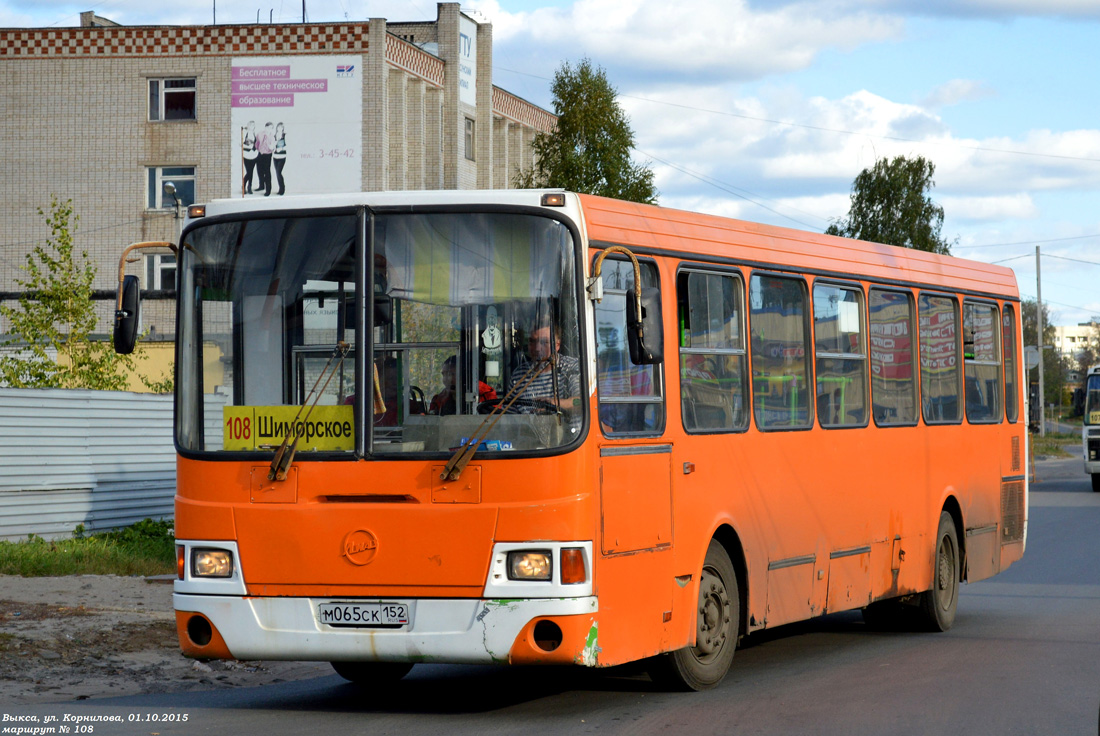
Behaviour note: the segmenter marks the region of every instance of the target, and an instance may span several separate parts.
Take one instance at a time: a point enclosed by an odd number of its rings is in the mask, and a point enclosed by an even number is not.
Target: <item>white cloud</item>
[[[972,222],[979,221],[994,221],[1037,218],[1040,212],[1031,195],[1025,192],[1015,194],[982,196],[954,196],[932,197],[935,201],[943,207],[946,217],[954,221]]]
[[[920,102],[921,106],[935,110],[965,102],[988,98],[997,94],[988,84],[980,81],[960,79],[954,79],[935,88]]]
[[[1035,130],[1016,138],[963,138],[953,134],[945,120],[921,106],[896,101],[862,90],[839,98],[805,97],[788,87],[765,90],[755,96],[740,96],[738,86],[711,83],[653,89],[620,99],[632,121],[642,159],[650,157],[663,205],[818,231],[848,212],[850,188],[855,175],[881,158],[922,155],[936,165],[931,197],[945,208],[945,236],[997,229],[1009,232],[1051,216],[1052,199],[1037,200],[1035,194],[1100,190],[1100,165],[1079,157],[1100,159],[1100,130],[1058,131]],[[1001,242],[1024,239],[1005,234]],[[976,242],[991,242],[988,235],[979,235]]]
[[[923,15],[961,17],[1005,18],[1022,16],[1052,18],[1100,18],[1100,6],[1093,0],[880,0],[876,4],[880,9]],[[863,7],[864,3],[857,0],[856,6]]]
[[[553,49],[557,59],[589,55],[600,65],[632,70],[649,78],[688,73],[712,79],[752,79],[807,67],[822,50],[833,48],[849,50],[862,44],[899,38],[903,25],[901,19],[867,12],[833,14],[827,5],[812,3],[757,12],[744,0],[684,0],[672,6],[656,0],[579,0],[571,6],[542,8],[510,15],[494,0],[470,3],[494,22],[494,46],[505,55],[521,55],[533,47]]]

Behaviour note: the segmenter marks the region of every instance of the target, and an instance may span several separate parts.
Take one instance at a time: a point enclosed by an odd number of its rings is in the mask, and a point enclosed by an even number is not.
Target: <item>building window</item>
[[[145,288],[152,290],[174,290],[176,275],[176,256],[171,254],[154,254],[145,256]]]
[[[149,121],[196,120],[196,78],[177,78],[149,79]]]
[[[475,160],[475,121],[470,118],[465,118],[465,158],[472,161]]]
[[[175,199],[164,191],[164,184],[169,181],[175,186],[175,194],[183,208],[195,203],[195,167],[148,167],[147,172],[147,197],[146,208],[151,210],[160,209],[173,209],[175,205]]]

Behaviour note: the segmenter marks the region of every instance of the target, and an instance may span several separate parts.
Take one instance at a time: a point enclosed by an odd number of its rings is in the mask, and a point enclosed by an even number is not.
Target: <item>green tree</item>
[[[1062,405],[1068,367],[1067,361],[1063,359],[1059,351],[1053,347],[1056,333],[1055,326],[1051,323],[1048,305],[1043,304],[1043,343],[1046,348],[1043,352],[1044,390],[1044,405]],[[1021,319],[1024,347],[1033,347],[1037,345],[1037,302],[1033,300],[1024,300],[1021,305]],[[1038,368],[1028,371],[1029,383],[1038,382]]]
[[[538,159],[533,168],[520,172],[513,182],[519,188],[556,188],[646,203],[655,203],[657,199],[652,170],[646,165],[633,163],[631,159],[634,135],[627,118],[618,103],[616,90],[608,81],[604,71],[585,57],[575,67],[566,62],[556,72],[551,88],[555,110],[558,116],[557,128],[549,133],[537,132],[532,145]]]
[[[933,186],[934,164],[920,156],[911,159],[899,155],[891,160],[879,159],[872,168],[863,170],[853,182],[850,209],[847,217],[834,221],[826,230],[826,234],[834,235],[917,249],[942,254],[949,254],[951,246],[941,235],[944,214],[942,207],[931,200],[927,193]]]
[[[74,215],[71,200],[61,201],[53,197],[48,215],[39,207],[51,234],[44,245],[36,245],[26,257],[25,265],[21,266],[27,278],[14,280],[23,290],[17,306],[0,305],[0,312],[9,322],[8,354],[0,357],[0,385],[16,388],[80,388],[122,390],[127,387],[127,371],[135,371],[135,360],[145,359],[144,355],[125,356],[116,354],[110,342],[91,340],[97,324],[93,292],[96,269],[84,251],[77,252],[73,238],[79,217]],[[163,381],[154,384],[141,377],[149,388],[171,391],[170,383]]]

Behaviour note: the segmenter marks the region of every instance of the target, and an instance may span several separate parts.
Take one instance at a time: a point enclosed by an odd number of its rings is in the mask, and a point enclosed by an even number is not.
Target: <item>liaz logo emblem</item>
[[[360,566],[365,565],[372,561],[376,553],[378,545],[377,539],[369,530],[361,529],[348,533],[343,540],[342,554],[350,563]]]

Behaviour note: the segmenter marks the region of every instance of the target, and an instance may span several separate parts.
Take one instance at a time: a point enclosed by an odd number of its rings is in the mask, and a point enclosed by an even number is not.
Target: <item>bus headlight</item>
[[[521,550],[508,552],[508,578],[512,580],[540,580],[549,581],[552,577],[552,553],[548,550]]]
[[[191,571],[193,577],[204,577],[227,578],[233,576],[233,556],[230,551],[214,549],[194,549],[192,553],[192,562]]]

